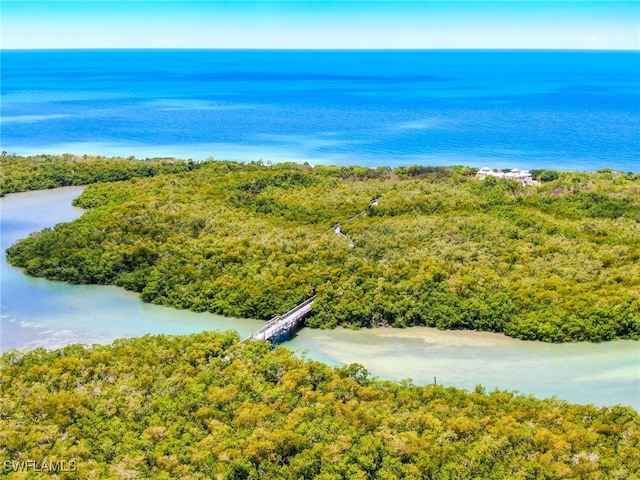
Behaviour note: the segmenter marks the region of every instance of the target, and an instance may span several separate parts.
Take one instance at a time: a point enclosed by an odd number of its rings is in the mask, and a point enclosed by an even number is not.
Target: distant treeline
[[[202,164],[196,162],[172,159],[152,159],[138,160],[133,157],[124,158],[120,157],[85,156],[75,156],[70,154],[56,155],[41,155],[25,157],[5,154],[0,159],[0,197],[6,194],[34,190],[41,190],[59,187],[125,180],[136,177],[151,177],[159,174],[174,173],[191,170]]]
[[[34,275],[78,283],[116,284],[140,293],[144,301],[231,316],[268,319],[283,312],[315,293],[317,297],[308,325],[318,327],[433,326],[444,329],[470,329],[500,332],[522,339],[556,342],[640,337],[640,175],[607,171],[593,173],[547,172],[548,181],[539,186],[525,186],[514,180],[475,177],[476,170],[462,167],[375,168],[222,162],[210,161],[191,171],[89,186],[75,203],[89,211],[79,219],[33,235],[7,250],[8,261]]]
[[[56,351],[9,352],[0,357],[0,462],[4,478],[49,478],[50,473],[19,471],[20,461],[65,461],[74,471],[55,473],[55,478],[105,478],[298,480],[503,479],[640,479],[640,416],[630,407],[603,407],[575,405],[556,399],[541,400],[511,392],[495,391],[488,393],[479,385],[473,393],[438,385],[416,386],[409,381],[393,382],[376,380],[359,364],[333,368],[315,361],[303,360],[283,348],[273,350],[264,342],[239,343],[235,333],[204,333],[187,336],[155,336],[116,341],[112,346],[69,346]]]

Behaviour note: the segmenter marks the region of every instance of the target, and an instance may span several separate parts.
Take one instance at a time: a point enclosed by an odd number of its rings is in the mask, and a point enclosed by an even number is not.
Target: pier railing
[[[316,297],[313,296],[281,316],[277,316],[272,319],[260,329],[250,334],[251,335],[242,341],[247,340],[277,341],[285,335],[290,335],[292,331],[298,328],[302,320],[311,313],[311,307]]]

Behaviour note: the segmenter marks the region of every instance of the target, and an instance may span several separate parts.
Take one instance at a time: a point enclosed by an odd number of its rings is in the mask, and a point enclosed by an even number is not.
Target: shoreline
[[[430,167],[421,168],[423,167],[414,167],[403,170],[400,168],[396,169],[390,178],[397,180],[397,178],[393,175],[402,175],[402,179],[403,178],[408,175],[407,179],[414,176],[426,175],[435,171],[442,173],[443,172],[439,170],[435,170]],[[535,338],[543,338],[544,341],[554,343],[554,342],[567,343],[571,343],[585,341],[593,342],[606,341],[612,340],[614,338],[600,337],[580,338],[573,336],[575,337],[564,337],[560,339],[537,337]],[[448,167],[449,174],[452,175],[454,174],[461,175],[461,174],[466,177],[472,177],[474,173],[475,171],[477,179],[482,181],[482,177],[478,174],[483,173],[489,169],[481,169],[476,172],[474,169],[470,169],[466,167]],[[510,333],[509,338],[518,338],[518,335],[508,331],[506,328],[496,328],[492,329],[479,327],[475,329],[470,328],[466,328],[462,331],[473,331],[484,332],[489,331],[493,333],[497,333],[500,335],[507,336],[504,332]],[[69,153],[69,157],[65,157],[65,160],[70,162],[74,165],[90,164],[93,159],[91,158],[86,158],[82,159],[78,157],[72,157]],[[379,322],[375,323],[374,327],[385,325],[390,325],[393,327],[403,328],[403,325],[395,325],[392,323],[403,317],[396,316],[389,320],[385,322]],[[187,166],[185,160],[175,159],[166,158],[161,161],[165,164],[174,165],[174,163]],[[250,313],[244,312],[238,309],[234,310],[228,309],[226,311],[227,314],[235,314],[236,317],[245,315],[247,316],[251,316]],[[141,160],[137,160],[130,158],[126,161],[132,164],[141,164],[145,165],[147,161],[158,162],[158,159]],[[269,169],[264,168],[264,166],[260,163],[257,164],[250,167],[251,171],[253,171],[257,168],[260,172],[265,171],[266,173]],[[95,283],[108,285],[114,285],[118,282],[105,283],[99,282],[84,281],[79,283],[91,284]],[[526,335],[519,337],[528,341],[532,341],[534,337],[529,336],[528,338]],[[211,312],[211,309],[199,310],[201,309],[196,308],[191,305],[194,312],[201,311],[207,311]],[[104,163],[109,163],[108,160],[103,157],[100,157],[97,159]],[[440,327],[442,326],[439,324],[430,323],[425,321],[422,325],[437,325]],[[213,167],[216,161],[212,161],[208,162],[208,166]],[[359,326],[361,328],[365,328],[368,326],[362,322]],[[49,164],[46,162],[36,162],[36,164],[45,165]],[[381,171],[376,170],[376,171],[371,170],[368,172],[373,172],[379,175]],[[519,174],[523,174],[521,171],[511,170],[511,173],[516,172]],[[603,177],[603,179],[609,179],[605,181],[610,181],[610,176],[611,175]],[[85,187],[83,186],[78,186],[80,193]],[[321,172],[316,172],[316,174],[328,171],[323,168]],[[532,175],[528,172],[524,172],[529,176],[526,178],[530,178]],[[307,165],[306,170],[308,172],[312,172]],[[197,178],[198,172],[194,172],[192,173],[197,176],[195,178]],[[15,237],[12,242],[18,240],[18,237]],[[133,292],[137,292],[132,288],[128,289]],[[173,304],[165,302],[162,304],[171,305]],[[446,328],[442,327],[443,330],[450,330],[450,328]],[[386,182],[388,179],[386,177],[383,179]],[[623,336],[619,336],[618,338],[626,338]],[[233,164],[230,162],[225,162],[231,165]],[[280,314],[283,312],[276,312],[276,314]],[[373,208],[370,203],[369,208]],[[49,190],[44,190],[44,192],[51,191]],[[360,215],[366,212],[362,212],[358,215]],[[451,328],[457,328],[455,325]],[[565,172],[556,172],[559,173],[567,173]],[[139,295],[138,293],[134,293],[135,295]],[[219,309],[217,311],[225,311]],[[298,166],[303,167],[302,164]],[[581,174],[584,175],[590,175],[588,174]],[[253,317],[256,318],[262,318],[260,317]],[[35,227],[34,230],[38,230]],[[541,172],[544,173],[549,173],[547,172]],[[206,169],[202,171],[207,171]],[[377,202],[375,204],[377,207]],[[374,215],[372,218],[376,217]],[[189,306],[187,304],[187,309]],[[137,290],[138,292],[141,290]]]
[[[275,148],[271,145],[248,145],[209,143],[189,145],[152,145],[113,144],[86,142],[71,143],[36,146],[1,146],[0,149],[18,157],[39,157],[45,152],[50,156],[70,156],[80,160],[85,154],[92,158],[118,158],[122,159],[133,158],[140,161],[159,160],[192,161],[199,163],[210,161],[226,161],[242,163],[260,162],[309,164],[327,166],[374,168],[401,168],[415,166],[447,167],[462,166],[480,170],[484,167],[500,170],[510,170],[516,166],[524,170],[544,170],[575,173],[596,173],[605,169],[623,173],[640,174],[640,160],[626,160],[602,164],[596,159],[578,159],[514,158],[494,155],[480,156],[433,154],[395,156],[396,160],[385,162],[373,157],[369,158],[359,155],[343,155],[309,156],[293,148]]]
[[[489,390],[496,388],[503,390],[534,393],[538,398],[558,396],[574,403],[607,405],[626,404],[640,410],[640,405],[635,405],[639,384],[630,377],[638,369],[637,340],[622,340],[598,343],[584,342],[558,344],[514,339],[500,333],[471,331],[439,330],[430,327],[386,328],[352,330],[339,327],[331,330],[305,328],[283,346],[291,351],[306,352],[306,357],[329,364],[361,363],[378,378],[399,381],[408,377],[421,384],[432,383],[434,375],[443,384],[471,390],[478,384],[482,384]],[[235,329],[243,337],[256,325],[264,325],[263,321],[236,319],[222,327],[212,314],[196,313],[144,303],[132,292],[128,292],[119,287],[74,285],[26,276],[12,267],[2,269],[4,291],[7,274],[13,270],[28,287],[26,294],[36,287],[43,308],[48,312],[49,317],[26,317],[20,312],[22,320],[34,323],[25,331],[35,340],[33,332],[50,331],[44,338],[59,340],[81,334],[79,341],[67,341],[62,343],[110,343],[117,338],[131,338],[149,334],[186,335],[201,331]],[[61,192],[78,192],[82,187],[68,188],[13,194],[1,199],[2,203],[22,196],[33,197],[30,201],[35,211],[47,215],[34,199],[40,195],[47,207],[52,208],[57,204],[50,197]],[[622,403],[616,395],[625,382],[633,390]],[[17,312],[11,307],[2,314],[16,317]],[[0,320],[4,323],[11,319],[3,316]],[[96,306],[86,305],[87,301],[96,302]],[[60,214],[60,208],[55,207],[56,216]],[[92,318],[91,324],[86,323],[86,318]],[[35,328],[40,322],[45,328]],[[21,209],[17,216],[25,215]],[[54,348],[62,348],[60,342]]]

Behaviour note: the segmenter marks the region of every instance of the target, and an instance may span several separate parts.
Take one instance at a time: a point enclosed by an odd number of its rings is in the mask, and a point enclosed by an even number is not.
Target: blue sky
[[[0,0],[2,49],[65,48],[399,48],[520,48],[561,49],[640,49],[640,2],[634,1],[460,1],[439,0],[421,1],[217,1],[195,0],[171,1],[156,0],[136,1],[113,0],[100,2],[82,0],[64,1]]]

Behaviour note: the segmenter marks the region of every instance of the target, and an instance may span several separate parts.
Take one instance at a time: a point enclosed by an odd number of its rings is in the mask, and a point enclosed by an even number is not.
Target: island
[[[165,160],[151,174],[137,166],[149,165],[147,160],[122,159],[139,169],[118,182],[95,180],[75,202],[87,211],[81,218],[34,234],[7,249],[7,260],[32,275],[78,283],[113,284],[138,292],[143,300],[168,306],[241,317],[270,319],[316,295],[307,326],[329,328],[339,325],[353,328],[425,326],[498,332],[521,339],[554,342],[640,338],[640,238],[637,232],[640,215],[639,174],[602,170],[598,172],[531,172],[532,181],[521,181],[511,175],[478,175],[478,169],[466,167],[424,167],[372,168],[285,163],[275,164],[218,161],[192,162]],[[18,164],[35,165],[38,160],[3,157],[4,185],[11,181]],[[79,164],[95,165],[87,158],[61,158],[45,160],[65,163],[69,171]],[[110,164],[101,160],[94,168],[102,171]]]

